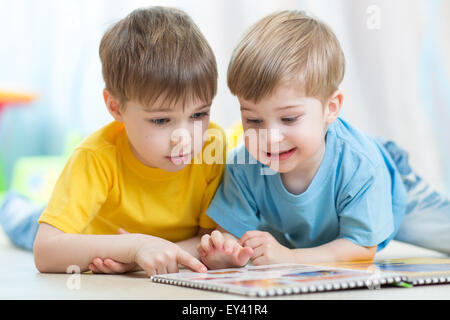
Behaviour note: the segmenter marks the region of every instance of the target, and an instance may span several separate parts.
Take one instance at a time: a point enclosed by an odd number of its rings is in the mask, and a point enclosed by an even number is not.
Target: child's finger
[[[88,266],[89,270],[91,270],[94,274],[98,274],[103,273],[92,263]]]
[[[207,253],[206,252],[202,247],[201,244],[198,244],[197,247],[197,251],[199,255],[203,257],[206,256]]]
[[[262,232],[258,230],[251,230],[253,231],[248,231],[244,233],[244,234],[237,242],[243,246],[244,246],[244,243],[250,239],[254,237],[256,237],[260,236]]]
[[[255,237],[247,239],[242,244],[243,247],[250,247],[254,249],[255,248],[260,246],[264,243],[264,239],[261,237],[259,237],[255,236]]]
[[[203,264],[197,259],[184,250],[179,250],[177,254],[177,263],[178,263],[190,269],[195,272],[206,272],[207,270],[206,266]]]
[[[160,263],[158,264],[157,264],[155,268],[158,275],[159,274],[164,274],[168,273],[166,266],[164,263]]]
[[[265,252],[263,247],[261,246],[255,248],[254,247],[252,256],[251,258],[253,262],[256,259],[260,258],[264,255],[264,251]]]
[[[133,263],[128,264],[124,263],[117,262],[111,259],[105,259],[104,262],[105,266],[109,268],[111,270],[116,273],[124,273],[130,271],[133,267],[134,269],[135,264]]]
[[[210,235],[206,234],[202,236],[200,243],[201,246],[206,253],[210,251],[211,251],[212,248],[211,243],[212,242],[210,238],[211,238]]]
[[[176,273],[180,270],[178,270],[178,265],[177,261],[173,260],[169,261],[169,262],[167,266],[167,273]]]
[[[94,264],[97,268],[99,270],[103,273],[109,274],[114,273],[113,271],[108,268],[108,267],[104,265],[103,260],[99,258],[95,258],[93,261]]]
[[[256,258],[252,258],[252,265],[257,266],[267,264],[265,260],[265,259],[264,255],[261,255]]]
[[[121,228],[119,228],[118,233],[121,234],[129,234],[129,232]]]
[[[146,264],[142,266],[141,266],[144,271],[146,272],[149,277],[156,274],[158,273],[156,272],[155,269],[152,264]]]
[[[222,234],[220,231],[214,230],[211,234],[211,238],[214,248],[218,250],[222,250],[223,249],[224,239]]]
[[[242,266],[246,264],[249,261],[253,254],[253,249],[249,247],[244,247],[238,252],[236,261],[238,265]]]
[[[224,241],[224,245],[223,245],[225,253],[227,254],[231,254],[232,253],[235,246],[236,245],[240,246],[235,240],[231,239],[227,239]]]

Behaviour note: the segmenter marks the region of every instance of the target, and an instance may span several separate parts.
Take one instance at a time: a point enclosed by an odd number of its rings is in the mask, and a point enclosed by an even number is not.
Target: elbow
[[[377,251],[377,246],[372,246],[374,247],[359,247],[357,251],[353,252],[347,260],[352,261],[373,261],[375,257],[375,255]]]
[[[41,244],[38,244],[38,241],[35,241],[33,250],[34,256],[34,261],[36,269],[41,273],[49,272],[47,271],[49,267],[45,265],[44,260],[42,257],[43,255],[43,249]]]
[[[365,247],[366,251],[366,256],[365,260],[374,260],[377,251],[377,247],[379,246],[373,246],[371,247]]]
[[[343,245],[339,250],[333,250],[335,257],[335,261],[373,261],[375,257],[377,250],[377,245],[368,247],[358,245],[351,242],[347,240],[343,239],[343,242],[339,243]]]
[[[51,264],[51,257],[49,253],[50,251],[50,247],[38,239],[35,240],[34,247],[33,251],[34,253],[34,261],[36,269],[41,273],[48,273],[55,272],[55,271]]]
[[[35,258],[35,266],[37,270],[41,273],[51,273],[51,269],[46,265],[40,261]]]

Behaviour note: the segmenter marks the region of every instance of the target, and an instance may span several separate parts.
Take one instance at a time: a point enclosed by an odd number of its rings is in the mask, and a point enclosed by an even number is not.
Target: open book
[[[235,268],[215,270],[210,270],[205,273],[196,273],[186,270],[177,273],[151,276],[152,281],[161,283],[243,295],[257,297],[307,293],[360,288],[377,289],[384,285],[396,285],[407,283],[413,286],[431,284],[450,283],[450,259],[434,258],[407,258],[376,261],[348,262],[312,265],[298,264],[281,264],[262,266],[248,266],[241,268]]]
[[[375,272],[388,272],[400,274],[406,277],[406,281],[414,285],[423,285],[445,283],[450,283],[450,259],[444,258],[405,258],[403,259],[392,259],[373,261],[351,262],[343,262],[328,264],[325,265],[341,268],[356,270],[375,270]]]
[[[373,270],[354,270],[335,267],[294,264],[276,264],[264,266],[249,266],[241,268],[234,268],[215,270],[210,270],[205,273],[197,273],[186,270],[176,273],[151,276],[152,281],[168,284],[222,292],[238,294],[254,297],[258,297],[292,294],[359,288],[365,288],[374,289],[382,285],[395,283],[407,280],[404,275],[386,272],[373,272]]]

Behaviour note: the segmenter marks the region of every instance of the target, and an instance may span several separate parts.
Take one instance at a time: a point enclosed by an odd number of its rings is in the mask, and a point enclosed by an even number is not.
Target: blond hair
[[[210,102],[216,94],[217,86],[217,69],[215,57],[208,43],[198,28],[189,16],[179,9],[160,7],[149,7],[135,10],[109,28],[102,38],[99,50],[105,87],[114,97],[118,99],[122,107],[127,101],[135,100],[150,108],[159,96],[164,96],[163,103],[168,103],[164,107],[174,106],[181,98],[184,104],[188,101],[196,99],[206,102]]]
[[[282,11],[268,15],[254,24],[246,33],[234,51],[228,69],[228,87],[233,94],[256,102],[269,95],[279,86],[287,83],[296,82],[303,87],[307,96],[315,97],[324,102],[339,86],[343,78],[345,69],[345,59],[338,40],[332,30],[323,22],[300,11]]]

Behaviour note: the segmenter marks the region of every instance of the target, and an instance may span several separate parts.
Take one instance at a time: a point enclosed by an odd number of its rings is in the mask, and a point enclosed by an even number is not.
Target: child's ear
[[[116,98],[110,94],[110,92],[106,89],[103,90],[103,95],[105,103],[109,112],[114,118],[116,120],[123,123],[123,119],[122,114],[120,109],[120,105]]]
[[[331,124],[333,122],[338,118],[342,106],[343,100],[343,95],[341,91],[337,89],[330,97],[327,103],[326,108],[326,120],[327,124]]]

